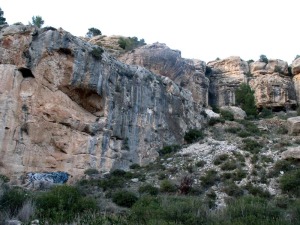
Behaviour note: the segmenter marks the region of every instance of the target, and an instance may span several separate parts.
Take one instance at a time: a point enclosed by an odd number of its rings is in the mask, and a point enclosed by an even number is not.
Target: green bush
[[[210,119],[208,123],[209,126],[212,126],[218,123],[225,123],[225,119],[220,117],[218,118],[213,118],[215,117],[211,118]]]
[[[141,46],[146,45],[145,41],[143,40],[145,39],[140,39],[139,41],[137,37],[129,37],[125,38],[121,37],[118,41],[119,47],[120,47],[125,50],[128,51],[129,51]]]
[[[160,150],[158,152],[160,156],[166,155],[177,152],[178,151],[179,151],[181,147],[178,145],[167,145],[169,146],[165,146]]]
[[[268,57],[267,59],[266,55],[262,55],[264,54],[260,55],[260,57],[259,61],[262,62],[268,63]]]
[[[251,153],[255,154],[259,153],[262,147],[263,147],[262,144],[261,144],[255,140],[250,139],[248,138],[249,139],[244,139],[243,142],[243,150],[247,151]]]
[[[236,99],[236,104],[239,106],[246,112],[247,116],[252,116],[256,117],[257,115],[257,109],[255,103],[254,91],[252,91],[250,86],[248,84],[242,83],[238,89],[237,88],[235,93]]]
[[[38,212],[38,216],[46,218],[55,218],[56,221],[70,221],[78,213],[82,213],[86,211],[95,210],[97,209],[97,205],[95,200],[91,198],[87,198],[81,195],[78,189],[75,187],[63,185],[64,186],[57,186],[52,189],[48,192],[42,193],[37,197],[36,201]]]
[[[225,110],[221,110],[220,113],[222,117],[226,120],[233,121],[234,119],[234,115],[231,111]]]
[[[237,168],[237,164],[235,160],[228,160],[224,162],[220,167],[222,170],[227,170],[225,171],[232,170],[233,170]]]
[[[257,196],[263,198],[269,198],[271,197],[270,193],[266,190],[265,191],[262,187],[251,185],[253,184],[249,183],[245,186],[245,188],[248,192],[254,196]]]
[[[259,117],[264,118],[269,118],[273,117],[273,113],[272,110],[265,107],[264,106],[259,115]]]
[[[202,130],[193,129],[185,133],[184,138],[185,141],[189,144],[193,143],[200,140],[200,139],[204,138],[204,135]]]
[[[206,163],[206,161],[202,160],[201,160],[195,163],[196,168],[197,167],[204,167],[204,166]]]
[[[138,200],[138,197],[133,193],[125,190],[122,190],[115,192],[112,197],[113,202],[118,205],[124,207],[128,207],[128,208],[132,207],[134,203]]]
[[[284,174],[279,180],[280,186],[283,192],[294,195],[297,197],[300,197],[300,169],[296,169],[296,170],[289,171]]]
[[[138,164],[136,163],[133,164],[129,166],[131,167],[128,168],[133,169],[138,169],[142,167]]]
[[[140,192],[138,193],[153,195],[157,195],[159,193],[159,189],[149,184],[145,184],[147,185],[140,186],[138,191]]]
[[[177,191],[177,188],[174,183],[169,180],[165,179],[166,180],[162,180],[160,186],[160,191],[163,192],[169,193],[173,193]]]
[[[243,195],[244,191],[233,182],[227,182],[224,187],[223,190],[226,194],[233,197],[237,197]]]
[[[208,209],[205,205],[200,199],[196,197],[182,196],[178,197],[172,196],[161,196],[155,197],[149,196],[145,196],[140,199],[134,205],[131,209],[130,222],[129,224],[156,224],[165,225],[169,224],[171,225],[180,224],[185,225],[208,224]]]
[[[213,163],[215,165],[220,165],[221,164],[229,158],[228,154],[224,154],[226,153],[218,155],[214,158]]]
[[[28,200],[30,196],[29,197],[29,193],[25,190],[21,188],[17,187],[13,187],[13,188],[5,190],[2,196],[0,196],[0,210],[7,211],[9,214],[14,215],[18,212],[18,210],[22,207],[26,200]]]
[[[102,58],[102,54],[104,51],[102,48],[98,47],[94,47],[91,52],[92,56],[97,60],[101,60]]]
[[[110,176],[110,177],[103,179],[99,181],[99,185],[103,190],[104,191],[119,188],[121,188],[125,186],[126,181],[124,177]]]
[[[207,171],[206,171],[205,175],[204,175],[200,177],[201,185],[206,188],[207,188],[214,185],[218,180],[219,182],[219,177],[217,171],[216,171],[212,169],[211,169]]]
[[[8,177],[4,175],[0,174],[0,181],[4,181],[2,182],[6,183],[10,181],[9,177]]]

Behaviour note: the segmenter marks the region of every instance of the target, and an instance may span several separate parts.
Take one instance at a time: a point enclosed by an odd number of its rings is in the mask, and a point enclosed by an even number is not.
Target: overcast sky
[[[253,59],[257,60],[262,53],[269,58],[277,58],[285,60],[290,64],[297,54],[300,54],[299,21],[299,2],[295,0],[254,0],[250,1],[240,0],[132,0],[93,0],[75,1],[53,0],[49,1],[33,0],[1,0],[0,7],[4,12],[4,16],[9,24],[21,22],[27,25],[33,16],[41,15],[45,22],[44,26],[61,27],[77,36],[84,36],[90,27],[94,27],[100,29],[104,35],[114,35],[135,36],[139,38],[144,38],[147,44],[157,42],[166,43],[170,48],[181,50],[183,57],[200,59],[206,61],[233,56],[239,56],[245,60]]]

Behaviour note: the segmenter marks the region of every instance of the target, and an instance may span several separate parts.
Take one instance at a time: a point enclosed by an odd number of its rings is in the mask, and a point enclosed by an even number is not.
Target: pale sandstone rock
[[[300,116],[296,116],[298,117],[292,117],[287,119],[288,127],[287,125],[288,129],[288,133],[291,135],[296,135],[300,133]]]
[[[297,104],[297,100],[295,91],[293,83],[291,77],[281,75],[277,73],[269,74],[257,76],[250,80],[249,84],[255,92],[256,106],[259,108],[266,107],[270,108],[285,109],[295,108]]]
[[[0,34],[0,150],[0,173],[9,176],[14,183],[26,172],[65,171],[72,175],[76,179],[82,175],[87,168],[94,168],[103,172],[108,171],[113,168],[127,169],[131,163],[145,164],[155,159],[158,155],[156,150],[166,145],[183,143],[183,136],[188,129],[203,126],[204,118],[202,114],[202,106],[195,103],[191,92],[177,85],[170,79],[158,76],[141,67],[126,65],[118,61],[105,52],[99,57],[92,51],[97,47],[80,39],[61,29],[46,28],[38,30],[34,27],[19,25],[1,29]],[[193,63],[193,68],[202,66]]]
[[[209,109],[205,109],[205,112],[208,118],[208,119],[215,118],[220,118],[220,114],[214,112],[213,110]]]
[[[207,66],[211,68],[211,72],[208,76],[210,81],[209,92],[209,104],[215,106],[220,107],[226,105],[235,105],[235,92],[238,87],[243,83],[247,82],[247,78],[245,74],[249,73],[249,67],[247,62],[243,60],[239,57],[230,57],[222,60],[216,60],[208,63]]]
[[[288,147],[288,149],[281,154],[282,159],[300,159],[300,147]]]
[[[236,120],[240,120],[245,119],[246,115],[247,116],[245,111],[238,107],[234,106],[223,106],[219,109],[224,110],[226,110],[230,112],[234,115],[234,119]]]
[[[291,70],[293,75],[295,75],[300,74],[300,58],[295,59],[292,63],[291,68]]]

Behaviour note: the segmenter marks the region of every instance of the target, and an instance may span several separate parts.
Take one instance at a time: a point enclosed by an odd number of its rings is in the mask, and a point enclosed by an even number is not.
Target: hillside
[[[125,50],[118,45],[119,36],[108,37],[100,36],[89,39],[76,37],[62,29],[48,27],[40,29],[20,24],[0,27],[0,154],[0,195],[1,223],[8,219],[17,218],[25,223],[39,218],[39,223],[59,224],[65,222],[69,224],[251,224],[300,224],[299,205],[300,175],[299,120],[297,108],[299,104],[299,90],[300,58],[296,59],[290,66],[281,59],[268,59],[264,61],[248,62],[236,56],[209,62],[182,58],[180,51],[171,49],[164,44],[156,43]],[[239,101],[240,97],[237,92],[244,84],[252,90],[241,98],[246,101],[253,97],[252,111],[247,111]],[[56,185],[67,182],[70,186]]]

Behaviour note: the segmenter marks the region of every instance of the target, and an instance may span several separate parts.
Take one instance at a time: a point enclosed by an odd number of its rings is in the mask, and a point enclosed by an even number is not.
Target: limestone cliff
[[[94,168],[105,171],[115,167],[126,168],[132,163],[139,163],[144,164],[156,158],[158,149],[165,145],[183,142],[183,135],[186,130],[195,127],[201,127],[204,122],[201,113],[202,108],[194,102],[191,92],[180,87],[167,77],[158,76],[139,66],[130,66],[122,63],[112,57],[100,48],[70,34],[62,29],[44,28],[39,30],[32,26],[15,25],[1,29],[0,36],[0,152],[1,156],[0,171],[15,180],[19,178],[23,172],[33,171],[66,171],[76,177],[82,174],[88,168]]]
[[[134,50],[121,55],[118,59],[125,63],[133,65],[139,65],[144,67],[156,74],[168,77],[180,86],[185,88],[191,91],[194,101],[199,104],[206,106],[208,105],[208,94],[209,80],[205,76],[206,67],[206,63],[203,61],[193,59],[185,59],[181,57],[181,52],[177,50],[173,50],[168,47],[165,44],[157,43],[152,44],[140,47]]]

